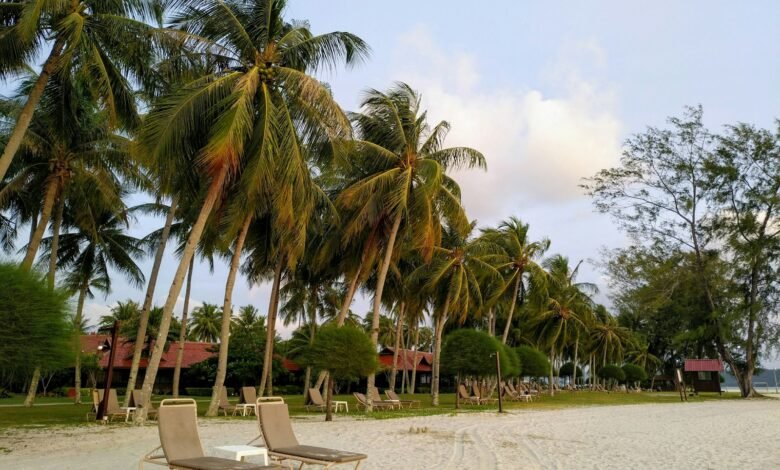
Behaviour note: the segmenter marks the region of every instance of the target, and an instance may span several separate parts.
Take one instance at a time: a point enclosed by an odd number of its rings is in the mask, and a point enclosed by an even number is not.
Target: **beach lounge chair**
[[[247,411],[251,410],[251,412],[256,414],[257,390],[252,386],[246,386],[241,388],[240,393],[239,405],[235,407],[242,410],[242,415],[246,415]]]
[[[129,418],[129,413],[128,409],[120,407],[118,400],[116,389],[110,389],[108,399],[107,406],[104,415],[110,422],[115,418],[123,418],[126,422]],[[96,414],[104,395],[104,390],[93,390],[93,402]]]
[[[521,394],[522,393],[513,392],[508,384],[505,384],[503,388],[504,390],[504,397],[509,399],[513,401],[519,401],[528,402],[532,400],[531,395]]]
[[[465,385],[461,384],[458,387],[458,392],[460,400],[465,400],[466,404],[479,405],[486,403],[478,397],[469,395]]]
[[[399,402],[402,406],[406,406],[409,408],[415,407],[418,408],[420,407],[420,400],[401,400],[397,394],[393,390],[387,389],[385,393],[389,400]]]
[[[193,399],[166,399],[161,402],[158,412],[158,428],[161,445],[143,457],[141,464],[148,463],[166,466],[171,469],[202,470],[261,470],[280,469],[285,468],[275,465],[268,466],[214,457],[205,456],[198,433],[197,418],[197,405]],[[162,448],[162,454],[157,453]]]
[[[359,410],[368,408],[368,404],[369,402],[365,395],[354,391],[353,395],[356,399],[357,403],[357,409]],[[381,402],[376,402],[372,401],[371,404],[374,409],[380,409],[385,410],[389,409],[393,409],[397,406],[387,403]]]
[[[290,460],[300,462],[299,470],[305,464],[311,464],[320,465],[327,469],[340,464],[354,464],[357,470],[368,455],[363,454],[299,444],[292,429],[287,404],[279,402],[264,402],[258,401],[258,418],[263,439],[268,450],[268,454],[280,461]]]
[[[309,388],[308,393],[309,403],[304,406],[307,411],[311,411],[313,409],[319,411],[324,411],[327,405],[320,392],[318,388]]]
[[[145,400],[143,390],[139,389],[134,389],[131,394],[131,398],[129,404],[129,406],[137,408],[145,405]],[[149,419],[156,419],[158,412],[157,408],[155,408],[153,404],[150,400],[148,404],[147,417]]]
[[[377,403],[388,405],[393,409],[401,409],[402,405],[399,400],[383,400],[379,392],[378,388],[372,387],[369,391],[369,397],[373,403],[375,407]]]
[[[239,409],[239,407],[230,403],[228,398],[227,389],[225,386],[221,387],[217,415],[219,412],[223,412],[226,417],[229,411],[235,416]]]
[[[492,397],[492,393],[487,397],[484,388],[482,391],[476,381],[472,381],[472,395],[480,399],[484,403],[495,402],[498,400]]]

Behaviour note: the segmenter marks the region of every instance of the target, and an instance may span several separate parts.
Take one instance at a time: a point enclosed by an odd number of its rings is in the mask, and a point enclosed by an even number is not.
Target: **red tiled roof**
[[[182,368],[186,369],[217,354],[215,344],[198,342],[185,342],[182,360]],[[119,346],[115,360],[114,367],[120,369],[127,369],[131,368],[134,349],[134,344],[123,338],[119,338]],[[108,341],[110,342],[110,336],[102,334],[81,335],[82,352],[98,352],[98,347]],[[164,352],[159,365],[160,369],[174,369],[179,342],[175,341],[170,343],[168,349]],[[101,356],[99,361],[101,368],[108,368],[109,353],[99,353]],[[139,368],[145,368],[148,363],[148,358],[142,357]]]
[[[409,371],[414,370],[415,357],[416,359],[418,372],[432,372],[432,363],[433,357],[432,353],[419,351],[415,351],[406,349],[400,349],[396,363],[399,370],[405,369]],[[394,352],[394,348],[384,348],[379,354],[379,360],[381,365],[387,368],[392,368]]]
[[[724,368],[722,361],[719,359],[686,359],[685,361],[684,368],[685,372],[722,372]]]
[[[283,357],[277,356],[277,358],[281,360],[282,364],[283,367],[289,372],[296,372],[301,370],[301,366],[292,360],[285,357]]]

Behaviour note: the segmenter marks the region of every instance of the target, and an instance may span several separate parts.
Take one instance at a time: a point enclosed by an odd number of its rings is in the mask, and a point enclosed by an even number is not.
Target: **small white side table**
[[[338,413],[342,405],[344,406],[346,412],[348,413],[349,411],[348,402],[346,401],[338,401],[334,400],[332,402],[334,406],[334,411]]]
[[[238,461],[243,461],[244,458],[250,456],[263,456],[263,465],[269,465],[269,461],[268,457],[267,448],[245,445],[227,445],[225,446],[219,446],[215,448],[216,450],[231,454],[231,459]]]

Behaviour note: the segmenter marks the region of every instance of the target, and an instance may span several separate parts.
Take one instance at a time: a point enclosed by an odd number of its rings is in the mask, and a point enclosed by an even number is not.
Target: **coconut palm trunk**
[[[267,333],[264,360],[259,390],[261,397],[268,390],[269,396],[273,387],[270,385],[271,379],[273,353],[273,349],[275,337],[275,329],[276,315],[278,308],[278,302],[281,279],[284,263],[283,257],[280,257],[275,268],[271,294],[269,303]]]
[[[511,326],[512,319],[516,304],[516,301],[519,294],[521,279],[522,281],[522,272],[518,272],[513,294],[511,304],[503,334],[502,339],[502,343],[506,344]]]
[[[218,356],[218,366],[210,404],[205,416],[216,416],[218,411],[220,395],[226,377],[230,330],[232,315],[232,295],[244,245],[253,216],[249,215],[245,219],[244,223],[238,236],[233,254],[231,260],[230,268],[226,283],[221,326],[219,351]]]
[[[573,363],[574,364],[573,371],[573,381],[575,392],[576,390],[577,381],[576,383],[577,376],[578,355],[579,337],[579,332],[576,333],[575,344],[574,356]]]
[[[187,278],[187,282],[183,307],[177,354],[173,378],[172,393],[174,398],[179,398],[181,369],[185,344],[187,335],[188,310],[191,290],[194,262],[191,262],[188,271]]]
[[[213,178],[197,219],[193,225],[183,251],[181,260],[173,279],[164,307],[157,338],[146,371],[142,390],[147,401],[151,398],[156,377],[170,327],[172,314],[183,284],[186,273],[193,258],[197,247],[209,217],[220,194],[227,176],[228,166],[223,166]],[[147,406],[142,406],[136,413],[136,420],[140,423],[145,422]]]
[[[434,352],[432,372],[432,384],[431,388],[432,396],[432,406],[438,406],[439,402],[440,359],[440,355],[442,342],[443,328],[446,323],[449,311],[450,299],[450,295],[448,294],[441,314],[436,322],[435,329]]]
[[[158,247],[155,253],[153,265],[148,284],[142,309],[139,320],[139,324],[134,345],[134,350],[128,382],[126,390],[131,391],[135,389],[138,371],[145,342],[149,316],[152,305],[157,280],[165,249],[175,215],[178,199],[175,195],[172,200],[168,211]],[[128,407],[132,394],[126,392],[123,406]]]
[[[390,389],[394,391],[396,382],[398,369],[397,365],[401,341],[405,304],[402,302],[399,307],[398,317],[396,324],[395,341],[394,348],[393,361],[390,378],[390,383],[389,385]]]
[[[553,385],[555,366],[555,349],[556,348],[552,347],[550,355],[550,371],[549,380],[550,396],[554,396],[554,385]]]
[[[378,342],[380,317],[382,296],[385,282],[392,257],[396,238],[399,230],[402,219],[402,214],[400,211],[396,216],[391,231],[385,251],[383,262],[379,272],[374,299],[373,310],[371,336],[371,341],[376,349]],[[367,381],[367,396],[370,396],[370,390],[374,388],[376,376],[375,374],[369,374]],[[372,410],[371,401],[369,400],[366,411],[371,412]]]
[[[49,268],[47,277],[49,289],[52,290],[55,288],[55,280],[57,265],[57,258],[60,234],[63,217],[64,207],[64,195],[61,194],[58,200],[52,228],[52,238],[50,250]]]
[[[414,353],[413,354],[413,363],[409,393],[414,395],[415,391],[416,380],[417,366],[417,351],[419,343],[419,325],[416,325],[415,328]]]
[[[16,124],[7,142],[0,159],[0,181],[3,180],[21,144],[32,119],[35,110],[41,98],[50,77],[55,70],[65,44],[64,40],[58,39],[55,43],[39,74],[37,79],[30,92],[23,108],[17,119]]]
[[[50,177],[47,183],[42,208],[35,231],[32,235],[24,258],[21,265],[22,269],[27,270],[31,269],[42,239],[48,225],[57,197],[59,185],[56,177]]]
[[[358,286],[363,264],[363,260],[361,257],[361,261],[355,273],[352,278],[348,291],[340,309],[337,319],[337,326],[342,327],[348,313]]]
[[[79,405],[81,401],[81,353],[80,334],[77,334],[75,342],[76,352],[75,358],[74,381],[75,394],[74,403]],[[87,289],[86,286],[80,290],[78,299],[76,315],[74,318],[74,324],[80,326],[83,315],[83,309],[85,301]]]

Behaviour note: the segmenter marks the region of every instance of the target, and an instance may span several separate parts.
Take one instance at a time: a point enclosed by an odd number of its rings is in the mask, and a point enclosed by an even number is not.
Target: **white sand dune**
[[[333,424],[310,420],[294,422],[294,428],[301,441],[309,444],[363,452],[369,455],[365,469],[563,469],[656,468],[710,469],[729,468],[780,469],[780,400],[732,401],[575,408],[547,411],[515,411],[500,416],[495,413],[479,413],[384,420],[363,420],[339,417]],[[13,431],[0,436],[0,446],[12,451],[0,457],[0,469],[79,469],[108,468],[114,470],[137,468],[139,457],[159,444],[155,427],[88,427]],[[246,443],[258,433],[254,421],[202,420],[201,434],[207,453],[214,454],[213,446]]]

